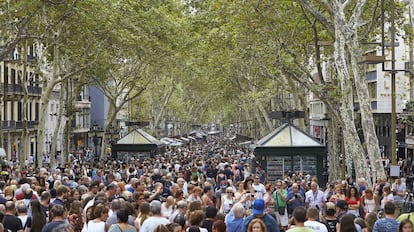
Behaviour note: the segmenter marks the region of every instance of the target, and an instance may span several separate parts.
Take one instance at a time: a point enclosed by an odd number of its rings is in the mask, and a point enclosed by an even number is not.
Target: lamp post
[[[113,158],[112,155],[112,146],[116,143],[119,138],[119,134],[121,130],[121,129],[118,128],[112,125],[110,125],[107,132],[108,138],[108,144],[109,146],[106,152],[107,152],[107,156]]]
[[[396,83],[395,58],[395,22],[394,18],[395,14],[394,5],[394,0],[390,0],[391,15],[391,19],[390,17],[391,25],[391,79],[391,163],[394,165],[398,164],[397,163],[396,152],[396,132],[395,134],[397,121],[396,118]]]
[[[110,136],[108,136],[109,140],[109,144],[111,144],[111,146],[114,142],[115,143],[118,138],[119,133],[119,129],[118,129],[111,125],[110,127],[109,125],[109,129],[107,134]]]
[[[90,131],[94,132],[93,140],[94,148],[94,158],[96,158],[98,154],[98,144],[99,140],[97,135],[98,129],[98,125],[95,121],[92,126],[92,130]]]

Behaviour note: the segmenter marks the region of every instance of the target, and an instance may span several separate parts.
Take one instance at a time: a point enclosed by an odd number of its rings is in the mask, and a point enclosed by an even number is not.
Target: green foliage
[[[49,55],[49,62],[53,61],[53,44],[58,42],[60,54],[65,58],[65,68],[78,67],[88,63],[90,67],[81,74],[97,86],[116,86],[116,83],[134,83],[132,94],[139,92],[144,86],[148,89],[133,101],[134,113],[130,116],[138,120],[146,120],[154,117],[154,109],[160,109],[167,92],[173,86],[173,92],[164,115],[174,115],[183,121],[204,123],[219,119],[229,122],[250,117],[258,103],[263,104],[270,112],[269,103],[271,99],[288,92],[300,97],[306,89],[319,93],[323,98],[337,104],[341,96],[334,72],[330,74],[331,79],[326,83],[310,75],[314,70],[315,65],[329,60],[333,53],[333,47],[320,48],[321,56],[317,57],[316,41],[333,41],[333,32],[300,6],[299,1],[273,1],[269,0],[255,1],[197,0],[179,1],[148,0],[138,1],[132,0],[32,1],[3,1],[0,5],[3,12],[0,16],[1,30],[10,32],[1,34],[1,41],[12,40],[14,27],[26,17],[31,17],[30,23],[23,28],[44,45]],[[361,41],[371,41],[379,31],[380,8],[379,1],[369,0],[365,8],[358,33],[361,37]],[[320,5],[321,13],[332,20],[332,12]],[[350,4],[347,14],[351,15],[356,0]],[[397,12],[401,12],[403,6],[397,3]],[[283,102],[277,102],[277,108],[285,107]],[[312,1],[315,5],[320,1]]]

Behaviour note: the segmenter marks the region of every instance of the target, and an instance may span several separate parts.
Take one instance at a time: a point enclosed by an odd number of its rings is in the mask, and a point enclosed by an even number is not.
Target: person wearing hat
[[[323,219],[320,221],[322,222],[327,226],[328,230],[332,232],[336,231],[336,225],[338,222],[337,218],[335,215],[335,204],[332,202],[327,202],[325,206],[325,215]]]
[[[336,205],[336,210],[337,220],[340,221],[341,217],[346,214],[348,213],[348,203],[344,200],[339,200],[339,202],[338,200],[336,204],[335,207]]]
[[[338,200],[336,204],[337,224],[337,229],[338,227],[342,217],[345,215],[351,215],[355,220],[356,216],[353,214],[349,214],[348,211],[348,207],[349,207],[348,203],[344,200]],[[361,232],[362,230],[362,229],[359,225],[355,223],[355,226],[358,232]]]
[[[267,232],[279,232],[279,226],[274,217],[265,212],[265,207],[266,209],[265,203],[263,199],[259,198],[254,201],[253,204],[252,214],[245,218],[243,224],[244,222],[244,229],[248,228],[251,221],[256,218],[260,218],[263,221],[267,228]]]

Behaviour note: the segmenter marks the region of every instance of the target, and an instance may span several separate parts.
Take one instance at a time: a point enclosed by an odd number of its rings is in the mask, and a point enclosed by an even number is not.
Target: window
[[[369,95],[371,99],[376,99],[377,97],[377,82],[368,82],[368,89]]]
[[[11,71],[11,84],[16,84],[16,73],[15,69],[12,68]]]
[[[17,111],[18,110],[17,114],[18,118],[17,116],[17,121],[22,121],[22,103],[20,102],[18,102],[18,106],[17,109],[18,107]]]
[[[39,104],[37,101],[35,104],[35,116],[34,120],[37,121],[39,120]]]

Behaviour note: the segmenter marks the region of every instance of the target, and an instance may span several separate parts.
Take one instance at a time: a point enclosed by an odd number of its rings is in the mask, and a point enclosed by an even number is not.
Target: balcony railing
[[[8,84],[0,83],[0,95],[4,94],[11,95],[23,95],[23,89],[22,85],[18,84]],[[40,96],[42,92],[42,88],[41,87],[33,86],[28,86],[28,94],[31,95]]]
[[[86,133],[90,131],[90,126],[86,125],[75,125],[77,126],[72,126],[71,129],[71,133]]]
[[[2,121],[2,130],[19,130],[23,129],[23,123],[22,121],[6,120],[7,121]],[[36,126],[37,128],[38,122],[39,121],[28,121],[27,124],[27,128],[30,129],[35,129]]]
[[[75,109],[90,109],[91,107],[91,102],[87,100],[84,100],[80,101],[74,101],[73,104]]]

